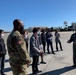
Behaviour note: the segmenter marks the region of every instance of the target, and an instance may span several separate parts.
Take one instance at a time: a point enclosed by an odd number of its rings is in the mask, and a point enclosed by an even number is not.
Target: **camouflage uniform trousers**
[[[27,64],[23,65],[19,64],[14,64],[10,63],[13,74],[14,75],[28,75],[27,72]]]

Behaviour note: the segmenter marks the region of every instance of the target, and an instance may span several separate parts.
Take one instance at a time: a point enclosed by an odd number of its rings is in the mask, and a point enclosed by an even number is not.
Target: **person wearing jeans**
[[[57,52],[58,50],[58,43],[59,43],[61,51],[63,51],[60,39],[59,40],[60,36],[60,33],[59,35],[58,30],[56,30],[55,32],[55,36],[56,48]]]

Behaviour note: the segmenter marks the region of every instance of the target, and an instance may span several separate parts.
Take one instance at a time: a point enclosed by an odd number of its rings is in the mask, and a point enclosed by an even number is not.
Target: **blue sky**
[[[71,25],[72,22],[76,22],[76,0],[0,0],[0,28],[1,28],[6,31],[11,31],[13,28],[13,20],[17,18],[20,19],[24,22],[25,28],[27,28],[35,26],[40,26],[45,27],[43,26],[49,27],[53,27],[51,26],[55,27],[62,26],[63,28],[64,23],[63,25],[64,21],[67,21],[69,26],[70,25]]]

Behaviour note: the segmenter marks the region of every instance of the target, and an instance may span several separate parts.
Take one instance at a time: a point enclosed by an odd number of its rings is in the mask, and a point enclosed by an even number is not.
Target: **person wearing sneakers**
[[[58,52],[58,43],[59,43],[61,51],[63,51],[60,39],[59,40],[60,36],[60,33],[59,35],[58,30],[56,30],[55,33],[55,37],[56,49]]]
[[[46,35],[47,45],[47,49],[49,55],[50,53],[49,47],[50,45],[51,49],[52,54],[55,54],[53,48],[53,43],[52,38],[53,36],[50,29],[48,29]]]
[[[42,48],[43,52],[40,56],[41,58],[41,62],[40,63],[42,64],[46,64],[46,61],[45,63],[43,58],[44,56],[44,47],[42,42],[42,38],[41,33],[42,35],[41,30],[40,28],[36,28],[38,29],[37,36],[38,34],[39,46],[41,50]],[[39,62],[37,63],[39,64]]]
[[[32,57],[32,61],[33,59],[32,64],[32,69],[33,75],[38,75],[39,72],[43,72],[38,69],[38,63],[39,57],[43,52],[43,50],[40,50],[39,47],[39,41],[37,33],[38,29],[36,28],[33,29],[33,34],[30,39],[30,54]]]

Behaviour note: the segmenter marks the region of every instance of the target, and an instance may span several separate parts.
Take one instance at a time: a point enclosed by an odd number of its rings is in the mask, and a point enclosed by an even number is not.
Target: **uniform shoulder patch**
[[[23,40],[22,36],[18,36],[17,38],[17,42],[19,45],[23,44],[23,41],[22,38]]]
[[[19,46],[20,45],[24,42],[20,40],[18,42]]]

